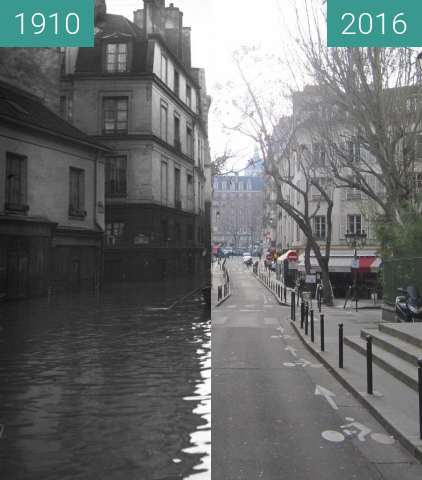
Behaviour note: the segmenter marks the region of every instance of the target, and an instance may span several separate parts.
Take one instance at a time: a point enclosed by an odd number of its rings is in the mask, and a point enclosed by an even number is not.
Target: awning
[[[331,255],[329,262],[329,271],[333,273],[350,273],[351,271],[353,256],[341,256]],[[381,258],[374,256],[363,256],[359,258],[359,272],[376,272],[379,270],[381,263]],[[315,272],[319,272],[320,268],[315,257],[311,255],[311,269]],[[305,272],[304,254],[301,254],[299,258],[298,271]]]
[[[292,254],[296,255],[296,259],[294,260],[297,260],[297,251],[295,250],[289,250],[277,258],[277,263],[281,264],[284,260],[289,259],[290,261],[290,257]]]

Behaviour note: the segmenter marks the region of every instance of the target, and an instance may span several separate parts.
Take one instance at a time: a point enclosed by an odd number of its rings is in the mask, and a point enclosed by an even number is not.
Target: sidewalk
[[[335,307],[323,307],[322,312],[325,317],[325,351],[321,353],[320,344],[320,315],[314,302],[315,328],[315,343],[311,343],[310,334],[310,326],[308,337],[300,327],[300,308],[296,307],[296,322],[291,322],[298,335],[307,347],[355,397],[359,399],[384,426],[393,435],[418,459],[422,461],[422,441],[419,437],[419,413],[418,394],[406,385],[373,363],[373,385],[374,395],[367,395],[366,358],[344,344],[344,369],[339,369],[338,364],[338,340],[339,324],[343,323],[344,337],[359,336],[362,329],[377,329],[381,319],[381,310],[354,310]],[[290,312],[286,311],[285,315],[290,317]]]

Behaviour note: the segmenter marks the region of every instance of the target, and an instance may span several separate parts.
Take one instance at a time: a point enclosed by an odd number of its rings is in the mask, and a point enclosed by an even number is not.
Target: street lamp
[[[353,290],[355,300],[356,304],[356,312],[358,308],[358,297],[357,278],[359,266],[359,258],[357,252],[357,248],[363,248],[366,244],[367,235],[364,229],[361,231],[351,232],[347,231],[345,235],[346,242],[349,247],[354,249],[354,255],[351,269],[354,271]],[[348,295],[347,295],[344,307],[345,309],[348,299]]]

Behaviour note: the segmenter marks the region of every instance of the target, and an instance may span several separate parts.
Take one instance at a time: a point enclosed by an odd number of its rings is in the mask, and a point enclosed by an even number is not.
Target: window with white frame
[[[193,137],[192,126],[188,124],[187,123],[186,130],[186,155],[192,158],[193,154]]]
[[[354,137],[353,138],[347,141],[346,144],[348,159],[351,162],[355,163],[359,162],[361,157],[360,154],[360,144],[357,139]]]
[[[85,205],[85,173],[83,169],[75,168],[70,166],[69,173],[69,216],[74,217],[78,217],[83,218],[86,216]]]
[[[106,71],[109,73],[120,73],[128,71],[128,47],[127,43],[109,43],[106,47]]]
[[[167,142],[168,140],[168,106],[166,102],[162,101],[161,100],[160,117],[160,135],[163,140]]]
[[[359,214],[350,214],[348,215],[347,216],[347,232],[351,233],[352,234],[358,234],[362,233],[362,216]]]
[[[191,173],[187,173],[187,209],[192,212],[194,205],[194,187],[193,176]]]
[[[326,216],[324,215],[319,215],[314,217],[314,234],[317,240],[325,240],[326,236]]]
[[[167,57],[163,54],[162,53],[161,60],[161,70],[160,77],[163,82],[167,84],[168,78],[168,61]]]
[[[192,104],[192,89],[190,85],[186,84],[186,103],[189,108],[191,108]]]

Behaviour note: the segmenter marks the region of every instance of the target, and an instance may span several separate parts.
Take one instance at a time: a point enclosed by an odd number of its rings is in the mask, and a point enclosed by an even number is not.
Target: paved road
[[[231,274],[233,295],[221,306],[212,310],[212,477],[221,480],[264,480],[287,479],[296,480],[316,478],[327,480],[365,479],[408,480],[422,478],[421,465],[395,442],[360,404],[334,380],[331,376],[304,348],[290,328],[289,309],[278,305],[272,296],[241,264],[240,259],[232,259],[228,264]]]

